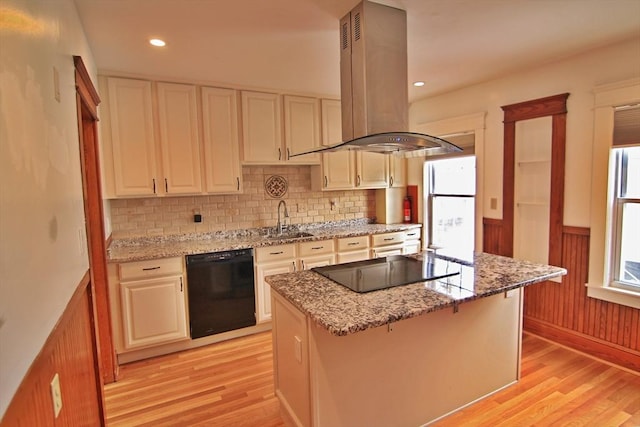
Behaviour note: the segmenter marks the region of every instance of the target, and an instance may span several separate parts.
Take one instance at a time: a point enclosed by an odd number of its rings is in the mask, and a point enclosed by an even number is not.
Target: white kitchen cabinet
[[[202,107],[203,137],[205,182],[205,192],[210,193],[240,193],[242,189],[242,173],[240,157],[237,97],[237,91],[230,89],[201,87]]]
[[[183,267],[183,257],[172,258],[119,264],[119,288],[120,302],[111,309],[119,312],[121,330],[116,333],[116,350],[127,351],[180,340],[188,338]]]
[[[356,188],[387,188],[389,185],[389,155],[372,152],[358,152],[356,156]]]
[[[413,229],[405,231],[405,235],[402,252],[403,255],[407,255],[421,252],[420,228],[415,228],[417,229]]]
[[[103,121],[103,133],[106,141],[110,142],[106,155],[109,167],[106,168],[107,182],[106,195],[111,196],[146,196],[155,195],[160,184],[157,180],[158,169],[153,117],[152,86],[150,81],[110,77],[102,82],[106,87],[106,99],[108,120]]]
[[[406,174],[406,159],[402,156],[393,155],[389,155],[389,187],[396,188],[403,188],[407,185]]]
[[[263,323],[271,320],[271,290],[270,285],[265,282],[264,278],[270,275],[287,273],[296,271],[296,255],[297,251],[296,244],[287,244],[258,248],[255,250],[256,290],[257,323]]]
[[[404,246],[405,236],[405,232],[393,232],[389,233],[377,234],[371,236],[371,258],[376,258],[393,255],[402,255]]]
[[[290,157],[291,154],[299,153],[319,148],[321,143],[320,139],[321,135],[320,128],[320,101],[315,98],[284,95],[284,102],[285,159],[287,163],[305,164],[320,163],[320,154],[309,154],[302,156]]]
[[[334,244],[333,239],[330,240],[303,242],[298,243],[298,263],[300,270],[308,270],[312,268],[335,264]]]
[[[366,260],[370,258],[369,243],[369,236],[357,236],[355,237],[346,237],[337,239],[337,263],[345,263]]]
[[[163,181],[164,189],[166,194],[194,194],[202,192],[202,180],[197,110],[196,87],[192,85],[169,83],[157,83],[158,108],[160,143],[162,157]]]
[[[241,100],[243,135],[243,159],[245,163],[265,164],[282,162],[285,154],[283,150],[281,100],[278,94],[247,91],[241,91]]]
[[[381,188],[389,187],[390,177],[390,159],[388,155],[367,152],[339,151],[338,152],[326,153],[322,155],[322,166],[320,175],[312,177],[314,187],[324,190],[335,190]],[[322,99],[321,103],[322,111],[322,137],[323,145],[329,146],[342,142],[341,119],[341,108],[339,100]],[[400,173],[402,177],[398,185],[405,181],[404,170]],[[394,171],[399,170],[401,162]]]

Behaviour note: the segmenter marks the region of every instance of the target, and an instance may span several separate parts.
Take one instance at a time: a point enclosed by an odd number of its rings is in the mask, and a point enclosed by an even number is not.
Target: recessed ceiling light
[[[150,39],[149,42],[151,45],[159,47],[162,47],[166,45],[165,41],[158,39],[153,38],[155,39]]]
[[[419,87],[426,85],[424,81],[417,81],[413,83],[414,86]]]

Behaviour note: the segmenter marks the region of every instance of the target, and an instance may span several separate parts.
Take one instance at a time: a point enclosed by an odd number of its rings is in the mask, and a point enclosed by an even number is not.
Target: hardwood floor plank
[[[133,363],[122,366],[119,381],[105,386],[105,395],[108,426],[186,426],[281,427],[285,426],[277,399],[274,395],[271,332],[265,332],[182,352]],[[512,427],[521,426],[611,426],[640,427],[640,373],[636,373],[607,364],[526,333],[523,339],[522,377],[519,382],[433,424],[437,427],[458,426]]]

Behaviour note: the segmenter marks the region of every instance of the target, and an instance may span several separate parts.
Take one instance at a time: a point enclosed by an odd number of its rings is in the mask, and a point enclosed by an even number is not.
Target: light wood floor
[[[119,381],[106,386],[107,426],[248,426],[273,427],[285,425],[279,413],[279,404],[273,393],[272,347],[270,331],[251,336],[122,366]],[[605,364],[526,333],[523,340],[522,378],[519,383],[483,400],[436,423],[436,427],[457,426],[586,426],[603,427],[618,426],[633,427],[640,426],[640,375]]]

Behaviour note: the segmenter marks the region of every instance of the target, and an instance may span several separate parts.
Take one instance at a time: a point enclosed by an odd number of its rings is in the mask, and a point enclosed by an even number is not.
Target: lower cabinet
[[[116,349],[121,352],[180,340],[188,338],[188,331],[183,262],[183,257],[172,258],[117,264],[117,282],[112,285],[112,291],[119,290],[112,293],[112,298],[119,296],[119,300],[111,309],[119,312],[119,316],[114,316]]]
[[[355,237],[337,238],[337,264],[366,260],[370,258],[369,247],[369,236],[357,236]]]
[[[393,232],[389,233],[371,235],[371,258],[376,258],[394,255],[402,255],[404,246],[405,236],[405,232]]]
[[[267,276],[278,274],[287,273],[296,271],[296,262],[297,244],[285,244],[258,248],[255,250],[256,294],[257,301],[256,302],[257,311],[256,316],[257,323],[267,322],[271,320],[271,289],[264,279]]]
[[[278,274],[289,273],[295,271],[295,260],[265,264],[260,264],[256,265],[257,304],[257,322],[260,323],[272,320],[271,319],[271,289],[264,279],[267,276]]]

